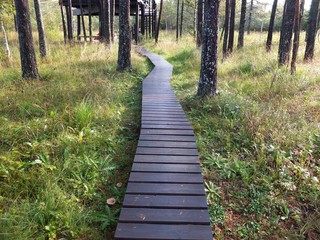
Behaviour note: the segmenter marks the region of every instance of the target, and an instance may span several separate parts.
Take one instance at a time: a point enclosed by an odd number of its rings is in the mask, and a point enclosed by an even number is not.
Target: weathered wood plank
[[[134,223],[147,223],[166,224],[170,223],[177,224],[187,224],[206,225],[210,224],[209,216],[207,211],[200,209],[163,209],[141,208],[123,208],[119,217],[119,221],[125,223],[125,222]]]
[[[142,128],[147,129],[165,129],[180,130],[178,129],[185,130],[192,130],[192,127],[189,125],[167,125],[151,124],[142,124]]]
[[[197,147],[195,142],[185,142],[167,141],[148,141],[140,140],[138,143],[138,147],[150,147],[167,148],[189,148],[196,149]]]
[[[136,151],[136,154],[145,155],[150,155],[148,154],[155,155],[169,155],[188,156],[198,156],[198,152],[197,149],[192,149],[174,148],[161,148],[143,147],[138,147]]]
[[[189,173],[173,173],[163,172],[159,173],[141,172],[131,172],[129,179],[130,182],[139,182],[160,183],[203,183],[202,175],[197,171],[195,171],[196,174],[191,173],[191,174],[187,171],[184,171]]]
[[[205,196],[205,192],[204,189],[203,184],[168,184],[162,183],[164,184],[154,183],[135,183],[129,182],[128,184],[126,193],[133,194],[151,194],[172,195],[201,195]]]
[[[211,228],[205,225],[182,225],[160,224],[148,224],[126,223],[119,223],[117,229],[115,237],[122,240],[138,239],[161,240],[165,239],[168,240],[175,240],[179,239],[190,240],[207,240],[212,239],[212,235]]]
[[[139,208],[141,207],[164,208],[172,208],[193,209],[207,209],[207,204],[206,197],[202,196],[181,196],[169,195],[171,196],[165,195],[146,195],[126,194],[124,199],[123,206],[128,207],[135,207]]]
[[[175,130],[157,129],[141,129],[140,134],[150,134],[154,135],[155,134],[162,135],[166,135],[189,136],[194,136],[193,130]]]
[[[134,162],[149,163],[165,163],[163,164],[170,163],[175,163],[194,164],[199,164],[199,160],[198,156],[175,156],[155,155],[142,155],[136,154],[134,160]]]
[[[149,140],[154,141],[152,140],[165,141],[174,141],[187,142],[191,142],[195,141],[195,137],[194,136],[176,135],[165,135],[147,134],[140,134],[139,140]]]
[[[199,173],[200,175],[201,171],[200,166],[196,165],[178,164],[166,164],[160,163],[162,164],[152,163],[134,163],[132,167],[132,171],[141,172],[151,172],[158,173],[162,172],[185,173]]]

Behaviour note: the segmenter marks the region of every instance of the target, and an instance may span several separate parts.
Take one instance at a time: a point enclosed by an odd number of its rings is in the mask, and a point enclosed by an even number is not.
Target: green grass
[[[192,37],[185,37],[177,44],[171,33],[163,34],[157,46],[150,42],[146,42],[146,46],[151,50],[163,55],[174,67],[172,84],[195,130],[208,195],[209,209],[214,235],[218,239],[277,239],[287,237],[291,239],[317,238],[320,233],[320,189],[318,180],[320,176],[320,132],[319,128],[320,116],[320,85],[319,62],[320,46],[317,41],[315,59],[312,63],[303,63],[304,42],[301,43],[296,75],[291,75],[288,68],[277,69],[277,59],[278,35],[276,35],[271,53],[267,54],[264,45],[266,34],[255,33],[245,37],[245,47],[235,52],[222,63],[222,50],[219,48],[218,83],[218,94],[214,97],[206,98],[201,100],[195,97],[199,78],[201,52],[195,49],[195,43]]]
[[[151,68],[148,61],[134,53],[132,57],[133,71],[121,73],[116,71],[117,53],[116,44],[109,49],[99,44],[77,44],[71,48],[54,39],[49,40],[49,56],[43,60],[38,59],[39,71],[42,79],[35,81],[21,81],[17,37],[15,33],[8,33],[13,59],[9,63],[3,55],[0,60],[0,214],[0,239],[112,239],[125,189],[126,182],[135,150],[140,124],[141,81]],[[112,197],[116,198],[116,204],[108,206],[106,200]]]

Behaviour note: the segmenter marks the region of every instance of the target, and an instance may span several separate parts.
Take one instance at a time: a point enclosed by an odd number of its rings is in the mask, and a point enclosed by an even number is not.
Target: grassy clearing
[[[80,44],[71,48],[55,40],[49,41],[49,58],[42,60],[38,58],[41,81],[21,81],[17,37],[15,33],[8,33],[13,56],[13,62],[7,62],[2,55],[0,63],[0,222],[0,239],[111,239],[124,192],[122,184],[126,182],[135,150],[140,125],[139,120],[140,113],[141,81],[148,71],[150,67],[145,59],[133,53],[133,71],[129,73],[116,73],[117,50],[115,45],[108,49],[99,44]],[[106,200],[112,197],[116,199],[116,205],[107,205]]]
[[[214,236],[218,239],[284,239],[317,239],[320,234],[320,188],[319,183],[320,167],[319,163],[320,157],[320,74],[319,70],[320,58],[318,57],[311,63],[303,63],[302,58],[305,46],[301,46],[296,75],[291,76],[289,69],[277,69],[277,42],[274,43],[272,53],[266,54],[264,48],[265,34],[256,33],[246,37],[244,49],[237,51],[224,62],[220,61],[218,72],[218,96],[201,100],[195,98],[200,68],[200,51],[196,50],[192,37],[185,37],[177,44],[171,34],[165,35],[155,47],[153,43],[146,43],[148,48],[165,56],[174,66],[173,86],[194,127],[200,152]],[[320,45],[317,41],[315,57],[320,55]]]

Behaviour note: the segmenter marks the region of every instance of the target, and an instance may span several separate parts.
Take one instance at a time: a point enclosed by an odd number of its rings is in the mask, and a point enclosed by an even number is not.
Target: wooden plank
[[[148,141],[140,140],[138,143],[138,147],[150,147],[167,148],[189,148],[196,149],[197,147],[195,142],[185,142],[167,141]]]
[[[190,124],[188,120],[180,121],[163,121],[165,120],[159,121],[158,119],[156,120],[145,120],[141,121],[142,126],[143,125],[146,124],[153,125],[151,124],[158,125],[170,125],[168,126],[174,125],[189,126]]]
[[[155,155],[142,155],[136,154],[134,160],[134,162],[149,163],[175,163],[194,164],[199,164],[199,160],[198,156],[175,156]]]
[[[181,118],[176,118],[160,117],[152,117],[148,116],[150,117],[141,117],[141,120],[144,121],[159,121],[159,122],[163,121],[178,122],[176,123],[183,122],[187,122],[189,123],[188,119],[183,117]]]
[[[163,209],[141,208],[123,208],[119,217],[119,221],[123,223],[127,222],[132,223],[141,223],[164,224],[183,224],[204,225],[209,225],[210,223],[208,212],[204,210],[200,209]]]
[[[129,179],[130,182],[139,182],[160,183],[203,183],[202,175],[197,171],[196,172],[194,172],[198,174],[190,173],[173,173],[163,172],[159,173],[159,172],[155,173],[145,172],[131,172]],[[199,168],[197,165],[192,165],[197,167]],[[187,172],[189,171],[184,171]]]
[[[150,155],[148,154],[155,155],[170,155],[174,156],[178,155],[179,156],[198,156],[198,153],[197,149],[192,149],[174,148],[161,148],[143,147],[138,147],[136,151],[136,154],[143,155]]]
[[[176,135],[165,135],[147,134],[140,134],[139,140],[151,140],[151,141],[155,140],[162,141],[170,141],[191,142],[195,141],[195,137],[194,136]]]
[[[168,129],[179,130],[177,129],[186,130],[192,130],[192,129],[190,125],[167,125],[151,124],[142,124],[142,128],[147,129]]]
[[[203,184],[170,184],[162,183],[164,184],[156,183],[135,183],[129,182],[127,186],[127,188],[126,193],[133,194],[151,194],[172,195],[201,195],[205,196],[205,192],[204,189]]]
[[[145,135],[143,134],[160,135],[168,135],[185,136],[194,136],[193,130],[175,130],[157,129],[141,129],[140,134]]]
[[[146,195],[126,194],[124,199],[123,206],[128,207],[142,207],[165,208],[172,208],[193,209],[207,209],[207,202],[205,196],[183,196],[151,195]]]
[[[132,171],[141,172],[152,172],[157,173],[164,172],[183,173],[199,173],[200,175],[201,171],[200,166],[196,165],[178,164],[166,164],[160,163],[162,164],[152,163],[134,163],[132,167]]]
[[[190,240],[212,240],[212,232],[210,227],[205,225],[182,225],[160,224],[149,224],[127,223],[119,223],[116,231],[115,238],[123,240],[136,239],[162,240],[164,239],[169,240],[175,240],[179,239]]]

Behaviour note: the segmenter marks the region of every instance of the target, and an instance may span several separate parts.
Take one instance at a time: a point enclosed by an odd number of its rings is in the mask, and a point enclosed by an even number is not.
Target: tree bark
[[[119,41],[118,58],[117,69],[118,71],[131,70],[131,43],[130,22],[130,0],[119,0]]]
[[[196,9],[197,4],[197,0],[195,0],[194,3],[194,21],[193,25],[194,31],[193,36],[194,34],[194,39],[196,39],[197,27],[197,7]]]
[[[3,22],[2,20],[1,23],[1,28],[3,37],[3,41],[5,46],[7,58],[9,61],[11,58],[11,54],[9,46],[7,37]]]
[[[220,0],[205,0],[204,5],[204,30],[202,51],[201,58],[201,65],[200,76],[197,95],[201,97],[212,95],[215,95],[216,91],[217,73],[217,66],[218,62],[217,57],[218,47],[218,28],[219,4]]]
[[[179,4],[180,6],[179,0],[177,0],[176,16],[176,39],[177,43],[179,39]]]
[[[196,44],[197,48],[200,48],[202,46],[203,36],[203,0],[198,0],[197,10],[197,39]]]
[[[34,4],[36,17],[37,26],[38,30],[39,42],[40,56],[43,58],[47,56],[47,51],[45,35],[44,27],[42,17],[41,9],[39,0],[34,0]]]
[[[301,2],[300,4],[300,0],[296,0],[295,10],[294,29],[293,51],[292,55],[291,66],[291,74],[294,74],[296,71],[296,62],[299,48],[300,34],[300,26],[302,14],[303,10],[301,8],[303,4],[304,6],[304,0],[301,0]]]
[[[225,14],[224,31],[223,48],[223,59],[225,59],[226,58],[228,54],[227,49],[228,40],[229,30],[230,11],[230,0],[226,0]]]
[[[115,11],[115,0],[110,0],[110,29],[111,41],[113,44],[114,40],[114,27]]]
[[[182,0],[181,10],[181,14],[180,29],[180,39],[182,36],[183,27],[183,23],[184,9],[184,0]]]
[[[230,26],[229,31],[228,48],[228,54],[231,54],[233,52],[234,38],[235,20],[236,1],[237,0],[230,0]]]
[[[312,0],[309,16],[307,33],[306,40],[306,46],[304,58],[305,61],[312,60],[314,56],[314,48],[316,35],[317,29],[318,12],[319,6],[319,0]]]
[[[252,16],[253,8],[253,0],[251,0],[250,7],[249,15],[248,20],[247,33],[249,36],[251,29]]]
[[[267,40],[266,45],[266,50],[268,53],[271,49],[273,33],[275,17],[277,8],[277,1],[279,0],[274,0],[272,8],[272,12],[271,13],[269,25],[268,32]]]
[[[158,43],[158,39],[160,30],[160,23],[162,14],[163,4],[163,0],[161,0],[160,3],[159,17],[157,26],[156,35],[155,42]]]
[[[278,55],[278,66],[282,66],[288,63],[290,58],[290,54],[292,39],[292,35],[294,22],[295,10],[295,4],[296,0],[286,0],[285,6],[284,9],[284,14],[281,31],[280,35],[280,39]]]
[[[244,45],[244,38],[245,24],[246,10],[246,6],[247,2],[246,0],[242,0],[241,11],[240,21],[239,26],[238,45],[237,46],[238,49],[242,48]]]
[[[22,73],[22,77],[25,79],[38,79],[39,76],[36,59],[33,42],[32,36],[32,32],[30,18],[28,2],[27,0],[14,0],[15,4],[17,21],[18,33],[19,37],[20,53]]]
[[[110,45],[110,7],[109,3],[110,4],[109,0],[100,0],[100,4],[101,8],[100,10],[101,24],[101,32],[100,41],[103,42],[108,45],[109,43]]]

